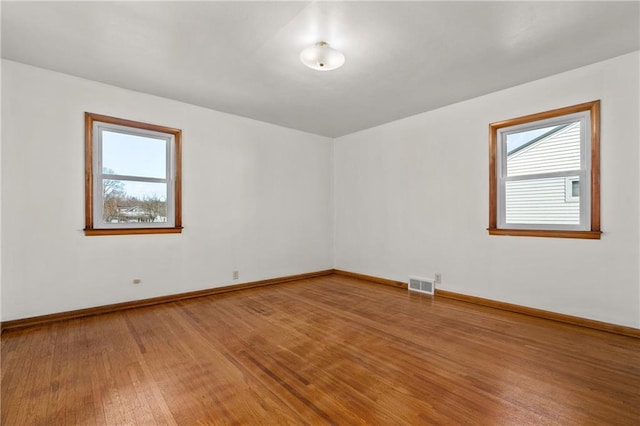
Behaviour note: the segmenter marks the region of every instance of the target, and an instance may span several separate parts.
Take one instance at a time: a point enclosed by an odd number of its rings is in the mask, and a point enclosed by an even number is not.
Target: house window
[[[579,202],[580,184],[579,177],[571,177],[565,179],[565,202],[569,203],[570,202]]]
[[[490,216],[489,233],[493,235],[508,235],[600,239],[599,146],[599,100],[588,103],[490,124]]]
[[[181,233],[181,130],[94,114],[85,112],[85,235],[145,234],[156,233]]]

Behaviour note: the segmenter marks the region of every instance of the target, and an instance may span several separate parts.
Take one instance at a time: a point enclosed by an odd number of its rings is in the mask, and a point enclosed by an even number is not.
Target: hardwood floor
[[[142,308],[8,332],[2,335],[1,419],[3,425],[306,424],[436,424],[539,425],[640,424],[640,340],[429,296],[337,275]]]

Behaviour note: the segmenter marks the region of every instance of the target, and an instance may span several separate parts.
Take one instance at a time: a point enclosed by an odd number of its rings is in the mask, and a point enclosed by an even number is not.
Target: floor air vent
[[[408,290],[432,295],[434,294],[435,284],[433,279],[422,278],[413,276],[409,276]]]

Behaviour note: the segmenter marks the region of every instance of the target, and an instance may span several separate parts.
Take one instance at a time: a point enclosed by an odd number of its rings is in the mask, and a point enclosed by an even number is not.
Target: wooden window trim
[[[113,235],[155,234],[182,233],[182,213],[181,178],[182,174],[181,163],[181,139],[182,131],[178,129],[145,123],[98,114],[85,112],[85,225],[84,232],[86,236]],[[174,226],[170,227],[128,228],[94,228],[94,221],[93,203],[94,199],[93,186],[93,127],[94,121],[171,134],[174,136],[174,157],[175,169],[174,194]]]
[[[489,125],[489,224],[488,231],[490,235],[503,235],[541,237],[591,239],[600,239],[601,234],[600,223],[600,100],[580,104],[493,123]],[[497,186],[497,172],[498,130],[503,128],[584,111],[589,111],[590,115],[591,159],[591,168],[590,172],[591,184],[591,219],[590,230],[584,231],[558,230],[506,229],[498,228],[497,223],[498,219],[497,202],[498,193]]]

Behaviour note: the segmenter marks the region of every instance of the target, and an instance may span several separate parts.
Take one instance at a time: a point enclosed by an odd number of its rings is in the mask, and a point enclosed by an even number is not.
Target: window
[[[579,202],[579,195],[580,191],[579,190],[580,186],[579,181],[579,177],[572,177],[570,178],[566,178],[565,183],[565,202]]]
[[[490,124],[490,213],[489,234],[494,235],[509,235],[600,239],[599,146],[599,101],[587,103]]]
[[[85,113],[85,235],[145,234],[158,233],[181,233],[181,130],[89,113]]]

